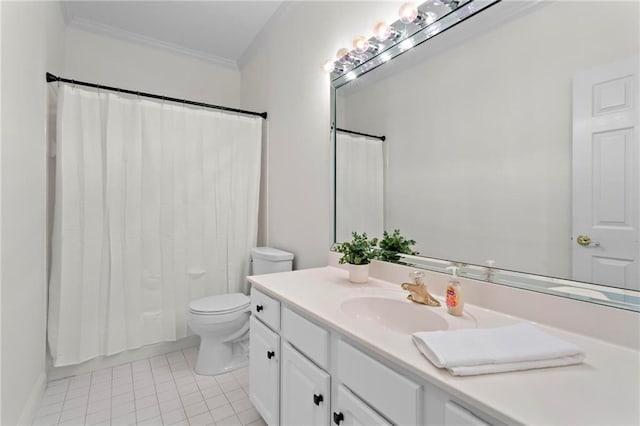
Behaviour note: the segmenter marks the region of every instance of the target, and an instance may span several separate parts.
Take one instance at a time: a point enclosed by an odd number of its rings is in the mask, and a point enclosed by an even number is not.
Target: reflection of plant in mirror
[[[412,250],[411,246],[417,243],[413,240],[405,239],[400,233],[400,229],[395,229],[391,235],[385,230],[383,234],[383,237],[380,241],[380,248],[377,257],[380,260],[395,263],[400,263],[400,254],[416,255],[420,253]]]
[[[351,242],[344,242],[335,246],[335,250],[343,255],[339,261],[340,264],[348,263],[355,265],[365,265],[370,263],[370,261],[376,257],[377,253],[376,247],[378,243],[378,239],[376,238],[369,240],[366,233],[360,234],[353,232],[352,234],[353,238]]]

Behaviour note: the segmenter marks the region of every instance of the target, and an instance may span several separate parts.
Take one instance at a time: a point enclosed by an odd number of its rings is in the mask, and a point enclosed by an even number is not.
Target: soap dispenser
[[[464,301],[461,284],[457,278],[457,273],[458,267],[454,266],[450,266],[446,269],[452,271],[452,276],[449,281],[446,291],[446,303],[449,314],[456,316],[462,316],[463,311]]]

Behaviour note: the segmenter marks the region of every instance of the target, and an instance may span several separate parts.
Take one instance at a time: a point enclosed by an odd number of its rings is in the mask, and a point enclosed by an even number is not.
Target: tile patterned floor
[[[87,374],[49,382],[34,421],[33,426],[74,425],[109,425],[118,426],[141,425],[167,425],[265,426],[264,422],[248,398],[249,376],[248,368],[216,376],[199,376],[192,371],[198,348],[190,348],[144,360],[100,370]]]

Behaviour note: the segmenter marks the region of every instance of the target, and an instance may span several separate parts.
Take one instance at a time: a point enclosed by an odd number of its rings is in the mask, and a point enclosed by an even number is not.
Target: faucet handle
[[[415,284],[423,284],[424,272],[420,271],[414,271],[409,274],[410,278],[414,281]]]

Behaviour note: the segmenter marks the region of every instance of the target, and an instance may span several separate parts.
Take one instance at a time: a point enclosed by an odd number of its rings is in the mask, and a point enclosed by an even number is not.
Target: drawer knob
[[[323,395],[319,394],[314,394],[313,397],[314,404],[318,407],[323,400]]]
[[[333,420],[336,425],[339,425],[341,421],[345,420],[344,419],[344,415],[340,412],[341,413],[335,413],[334,411],[333,416]]]
[[[275,352],[273,351],[267,351],[267,358],[270,359],[274,357],[275,356]]]
[[[256,310],[257,312],[261,312],[263,310],[263,306],[261,305],[256,305]]]

